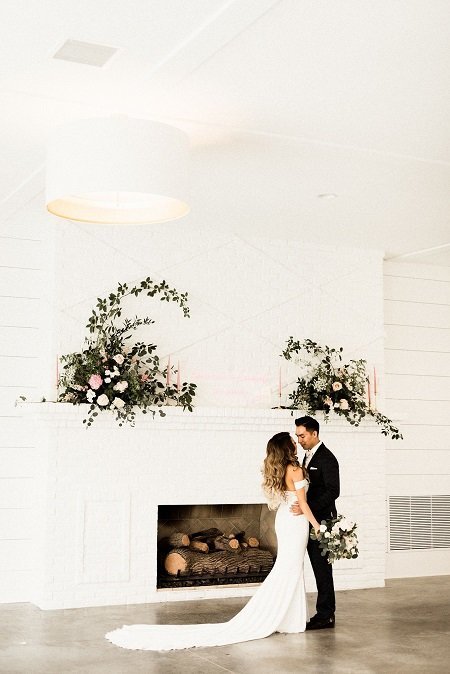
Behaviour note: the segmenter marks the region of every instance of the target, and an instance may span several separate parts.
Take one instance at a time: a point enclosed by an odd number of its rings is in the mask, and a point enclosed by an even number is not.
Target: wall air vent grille
[[[51,58],[98,67],[102,67],[118,52],[117,48],[105,45],[68,39],[56,52]]]
[[[420,549],[450,548],[450,495],[431,495],[427,496],[389,496],[389,551]]]

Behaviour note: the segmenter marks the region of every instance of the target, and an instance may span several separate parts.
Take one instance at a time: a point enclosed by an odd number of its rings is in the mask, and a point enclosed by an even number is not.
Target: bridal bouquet
[[[357,558],[359,553],[357,548],[358,542],[356,531],[357,525],[347,520],[343,515],[340,515],[328,521],[322,520],[318,533],[313,529],[310,534],[311,540],[318,540],[322,556],[328,555],[327,561],[330,564],[342,558],[350,559]]]

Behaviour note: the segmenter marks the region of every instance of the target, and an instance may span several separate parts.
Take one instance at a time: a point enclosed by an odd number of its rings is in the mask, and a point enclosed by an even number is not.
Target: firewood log
[[[210,528],[205,530],[199,531],[191,534],[191,539],[196,539],[200,540],[213,539],[219,536],[223,535],[223,532],[216,528]]]
[[[215,550],[229,550],[240,551],[240,545],[238,540],[234,538],[230,539],[223,535],[215,537],[213,542]]]
[[[204,542],[209,546],[210,550],[219,549],[217,550],[234,549],[238,549],[240,544],[236,541],[232,544],[230,544],[230,540],[217,528],[209,528],[211,529],[204,530],[191,534],[191,540],[194,541]]]
[[[205,542],[200,541],[196,539],[192,540],[189,546],[189,550],[194,550],[202,553],[205,554],[209,552],[209,545]]]
[[[174,547],[185,547],[189,546],[190,542],[190,538],[186,533],[180,532],[175,532],[169,536],[168,539],[169,544]]]
[[[259,541],[260,540],[255,537],[245,537],[245,533],[246,532],[243,531],[239,532],[234,535],[241,545],[245,542],[248,546],[249,547],[255,548],[259,547],[260,543]]]
[[[175,532],[169,536],[162,539],[158,542],[158,547],[162,550],[171,548],[188,547],[190,543],[190,539],[188,534],[180,532]]]
[[[227,551],[220,551],[209,553],[208,555],[185,548],[178,548],[170,551],[165,558],[164,565],[167,572],[171,575],[177,575],[177,573],[214,573],[221,574],[228,573],[247,573],[251,570],[266,572],[270,571],[273,564],[273,556],[268,550],[250,549],[243,551],[240,555]]]

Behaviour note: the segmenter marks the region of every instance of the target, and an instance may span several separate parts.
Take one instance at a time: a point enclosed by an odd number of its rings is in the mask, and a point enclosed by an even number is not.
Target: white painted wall
[[[5,346],[0,405],[3,484],[0,537],[5,582],[0,588],[0,601],[25,601],[29,595],[33,564],[31,535],[32,529],[33,490],[40,490],[33,453],[34,439],[25,433],[18,410],[12,404],[21,393],[32,400],[51,399],[55,395],[56,355],[81,348],[86,331],[84,326],[97,297],[111,292],[119,281],[133,282],[148,275],[190,292],[191,319],[186,320],[175,306],[152,300],[146,305],[142,298],[129,306],[130,313],[148,314],[158,321],[140,336],[158,344],[161,357],[171,354],[173,364],[179,360],[183,378],[198,382],[197,404],[210,407],[268,408],[278,404],[278,373],[282,361],[283,401],[296,374],[278,357],[289,334],[300,338],[311,337],[331,345],[344,346],[347,357],[366,357],[383,374],[383,352],[382,252],[328,247],[281,240],[242,239],[229,231],[218,231],[210,223],[187,227],[183,221],[152,227],[98,227],[58,221],[42,214],[42,195],[35,196],[26,207],[0,223],[0,234],[5,242],[0,299],[2,303],[1,333]],[[27,337],[36,333],[36,341]],[[40,258],[35,251],[40,246]]]
[[[384,282],[386,342],[385,349],[386,375],[386,406],[389,414],[400,419],[404,440],[387,442],[387,496],[421,496],[450,495],[450,268],[418,264],[387,262],[384,267]],[[447,547],[438,548],[389,551],[387,557],[387,576],[394,577],[432,575],[450,572],[450,524],[447,524]],[[427,529],[427,515],[422,515],[421,523],[418,512],[411,523],[414,528]]]
[[[34,577],[34,548],[33,533],[35,529],[34,510],[37,462],[33,438],[24,427],[22,413],[15,406],[16,399],[21,395],[31,399],[39,399],[43,396],[48,396],[50,371],[49,366],[52,350],[50,341],[52,318],[53,273],[52,244],[48,222],[43,226],[36,217],[36,204],[31,196],[30,201],[25,209],[12,213],[0,222],[0,578],[0,601],[25,601],[29,599]]]

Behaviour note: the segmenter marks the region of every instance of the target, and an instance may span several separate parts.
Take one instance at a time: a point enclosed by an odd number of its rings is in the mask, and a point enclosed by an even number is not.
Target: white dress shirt
[[[316,445],[309,450],[306,450],[305,453],[306,454],[305,467],[307,467],[315,453],[322,443],[322,441],[319,441]]]

